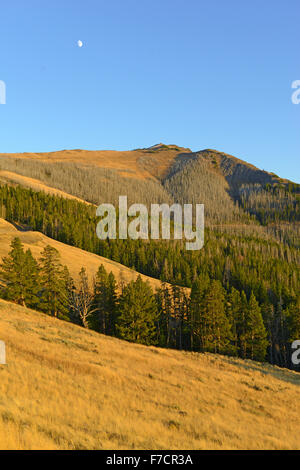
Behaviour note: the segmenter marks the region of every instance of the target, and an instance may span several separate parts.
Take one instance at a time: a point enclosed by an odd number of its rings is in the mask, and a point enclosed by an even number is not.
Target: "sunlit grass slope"
[[[118,283],[127,283],[136,279],[139,273],[121,264],[111,260],[66,244],[57,241],[50,238],[39,232],[31,231],[20,231],[13,225],[0,217],[0,264],[3,257],[7,256],[11,248],[11,242],[16,237],[20,238],[25,250],[30,249],[35,258],[39,260],[42,250],[48,245],[50,245],[59,251],[61,259],[61,264],[67,266],[73,278],[77,280],[81,267],[85,267],[91,281],[102,263],[108,273],[112,271]],[[141,274],[142,280],[148,281],[154,291],[161,287],[161,282],[154,278]]]
[[[158,349],[132,344],[101,335],[0,300],[0,338],[6,342],[8,364],[0,367],[0,449],[294,449],[299,448],[300,414],[299,396],[300,374],[249,361],[236,360],[219,356]]]

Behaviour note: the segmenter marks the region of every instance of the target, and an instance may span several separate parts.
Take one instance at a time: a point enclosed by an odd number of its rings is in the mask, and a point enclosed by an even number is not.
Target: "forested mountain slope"
[[[79,248],[96,255],[118,263],[157,280],[152,282],[164,282],[173,284],[172,301],[163,289],[156,300],[161,317],[156,325],[158,345],[200,351],[224,352],[250,358],[265,358],[274,364],[291,368],[291,344],[299,335],[300,302],[299,199],[299,185],[258,169],[234,157],[212,150],[196,152],[174,146],[160,144],[151,148],[118,153],[73,151],[46,154],[0,155],[0,171],[16,175],[20,180],[0,185],[0,217],[11,223],[20,225],[31,232],[40,232],[54,241],[63,243],[64,250]],[[118,195],[128,195],[129,202],[143,202],[148,205],[154,202],[205,203],[205,245],[200,251],[186,251],[184,242],[171,240],[99,240],[96,235],[97,218],[94,205],[82,203],[82,199],[91,203],[110,202],[117,203]],[[45,187],[40,191],[25,189],[22,178],[33,178],[49,188],[55,187],[81,200],[45,194]],[[216,337],[216,321],[220,322],[224,343]],[[192,288],[190,297],[186,298],[177,287]],[[126,165],[129,171],[125,174],[124,169]],[[256,345],[260,350],[254,354]],[[212,335],[202,334],[211,331]]]

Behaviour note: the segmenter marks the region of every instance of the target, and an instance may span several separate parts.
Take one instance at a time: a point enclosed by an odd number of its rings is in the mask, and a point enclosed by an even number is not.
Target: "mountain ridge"
[[[54,152],[15,154],[0,154],[0,178],[5,182],[53,193],[57,190],[61,192],[61,196],[75,198],[97,206],[102,203],[110,203],[118,206],[118,195],[128,195],[128,204],[143,203],[149,208],[152,203],[182,204],[201,203],[205,205],[207,226],[246,224],[252,227],[261,226],[264,231],[266,226],[276,236],[297,244],[300,233],[300,223],[299,205],[300,185],[258,168],[247,162],[231,155],[207,148],[193,153],[187,148],[160,143],[148,148],[128,151],[87,151],[79,149]]]
[[[176,157],[180,159],[190,157],[190,159],[200,156],[207,160],[217,159],[219,161],[224,160],[233,162],[242,165],[269,176],[271,180],[275,179],[284,182],[292,182],[285,178],[277,177],[274,173],[261,169],[247,161],[227,153],[213,149],[205,149],[194,151],[188,148],[182,147],[175,144],[168,144],[160,143],[146,148],[140,148],[122,151],[116,150],[96,150],[74,149],[45,152],[4,153],[0,153],[0,166],[3,158],[33,159],[51,162],[60,161],[70,161],[84,163],[90,166],[100,166],[108,168],[116,168],[117,163],[124,165],[124,159],[129,169],[132,169],[132,164],[139,161],[139,159],[148,154],[153,157],[155,153],[155,158],[160,157],[156,165],[162,164],[163,159],[166,159],[166,163],[170,165],[169,170]],[[141,177],[150,176],[148,175],[139,173],[136,168],[136,176]],[[126,170],[123,165],[123,168],[119,168],[118,171]],[[169,157],[166,156],[169,152]]]

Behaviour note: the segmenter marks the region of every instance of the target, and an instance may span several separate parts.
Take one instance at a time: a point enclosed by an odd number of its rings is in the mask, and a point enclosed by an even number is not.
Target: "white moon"
[[[83,42],[80,40],[78,40],[77,43],[78,47],[82,48],[81,47],[83,46]]]

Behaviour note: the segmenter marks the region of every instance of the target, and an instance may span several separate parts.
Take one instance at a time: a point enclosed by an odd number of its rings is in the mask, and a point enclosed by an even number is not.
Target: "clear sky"
[[[160,142],[189,147],[193,150],[212,148],[232,154],[279,175],[300,182],[300,105],[291,104],[292,82],[300,79],[299,45],[300,41],[300,0],[22,0],[21,0],[1,1],[0,52],[0,80],[5,81],[7,89],[6,105],[0,105],[0,152],[36,152],[75,148],[94,149],[130,149],[150,146]],[[83,47],[78,47],[77,40],[83,41]]]

